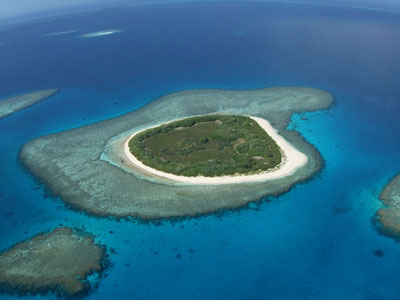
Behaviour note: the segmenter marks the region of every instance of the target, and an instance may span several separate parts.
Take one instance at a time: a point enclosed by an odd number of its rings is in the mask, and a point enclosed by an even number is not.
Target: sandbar
[[[64,201],[70,207],[96,216],[137,217],[144,219],[154,219],[193,216],[242,207],[253,201],[258,201],[268,195],[277,195],[289,191],[294,184],[307,180],[319,171],[324,163],[317,149],[305,140],[298,131],[286,129],[292,114],[331,108],[333,97],[330,93],[317,89],[301,87],[278,87],[247,90],[202,89],[181,91],[163,96],[139,109],[121,116],[81,127],[37,138],[26,143],[20,151],[20,158],[24,166],[46,185],[47,190]],[[175,182],[136,170],[123,154],[127,137],[141,130],[177,119],[214,113],[244,115],[262,118],[269,121],[278,134],[307,157],[307,162],[289,175],[271,180],[256,182],[246,182],[231,184],[184,184]]]
[[[7,117],[19,111],[36,104],[50,97],[59,91],[58,89],[45,89],[47,90],[42,90],[34,92],[27,93],[20,95],[14,96],[0,101],[0,119]]]
[[[76,29],[74,30],[70,30],[58,32],[55,32],[42,35],[46,37],[50,37],[57,36],[66,35],[77,32],[81,31],[81,29]]]
[[[307,156],[299,151],[281,136],[276,131],[267,120],[252,116],[248,116],[255,121],[273,138],[280,148],[281,150],[283,160],[281,164],[275,168],[258,174],[230,176],[219,176],[213,177],[197,176],[193,177],[185,176],[180,176],[160,171],[145,165],[133,155],[129,149],[129,140],[144,130],[139,131],[131,135],[126,139],[124,147],[124,154],[128,162],[133,165],[134,170],[143,170],[143,174],[146,175],[151,174],[153,178],[162,178],[166,179],[168,183],[174,182],[188,184],[206,185],[211,184],[215,185],[220,184],[231,184],[240,183],[261,182],[281,178],[293,174],[296,169],[304,165],[308,160]],[[162,124],[158,124],[155,128]]]
[[[90,287],[87,277],[92,274],[99,274],[104,270],[106,258],[105,248],[94,243],[94,239],[88,234],[75,231],[70,228],[62,227],[56,229],[51,232],[37,235],[29,240],[17,244],[10,249],[0,254],[0,292],[12,294],[24,295],[29,294],[33,295],[38,294],[47,295],[50,291],[60,296],[75,296],[84,294],[89,291]]]
[[[121,32],[124,30],[117,29],[113,29],[111,30],[107,30],[82,34],[81,37],[85,38],[89,38],[105,36],[110,35]]]

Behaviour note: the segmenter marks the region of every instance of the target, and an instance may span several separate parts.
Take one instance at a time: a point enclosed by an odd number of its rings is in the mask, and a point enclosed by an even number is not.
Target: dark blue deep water
[[[108,245],[112,265],[88,299],[369,299],[400,299],[400,244],[376,231],[373,221],[374,213],[381,205],[377,198],[380,191],[392,176],[400,172],[400,15],[363,9],[286,4],[206,2],[145,5],[94,11],[55,18],[47,18],[4,26],[0,30],[0,97],[57,86],[62,91],[48,100],[0,121],[0,250],[5,250],[17,242],[60,225],[83,228],[96,235],[97,241]],[[190,88],[218,88],[241,89],[286,85],[305,86],[326,89],[335,95],[336,103],[330,111],[307,113],[308,122],[295,115],[289,127],[298,130],[319,149],[326,162],[325,169],[311,181],[297,186],[285,195],[236,211],[176,222],[165,221],[160,224],[150,224],[129,220],[98,219],[67,208],[60,199],[51,197],[22,166],[18,159],[19,148],[32,138],[116,116],[135,109],[166,93]],[[124,30],[113,35],[82,39],[81,34],[108,29]],[[79,29],[69,34],[49,36],[45,34]],[[373,254],[378,249],[385,253],[381,258]],[[0,295],[0,299],[15,299],[10,296]],[[50,296],[31,299],[54,299]]]

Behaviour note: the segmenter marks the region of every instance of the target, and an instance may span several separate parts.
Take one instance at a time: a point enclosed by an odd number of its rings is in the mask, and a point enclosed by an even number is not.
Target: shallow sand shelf
[[[160,98],[140,109],[122,116],[75,129],[38,138],[25,144],[19,154],[24,165],[43,181],[52,192],[74,208],[99,216],[137,216],[143,218],[160,218],[186,216],[192,216],[216,211],[220,209],[240,207],[252,201],[256,201],[266,195],[277,194],[287,191],[294,183],[306,180],[321,168],[322,161],[318,151],[303,139],[298,132],[285,130],[292,114],[296,112],[320,110],[329,108],[334,100],[331,94],[321,90],[298,87],[283,87],[251,90],[191,90],[174,93]],[[175,119],[210,113],[223,113],[249,115],[266,119],[290,144],[307,156],[307,163],[288,176],[264,182],[214,185],[182,185],[161,183],[156,179],[149,181],[147,176],[136,171],[129,166],[123,156],[124,137],[135,132]]]
[[[4,100],[0,100],[0,119],[4,118],[12,114],[31,106],[37,104],[37,103],[46,99],[58,92],[58,89],[47,89],[49,90],[44,90],[23,94],[8,98]]]
[[[95,244],[93,238],[86,234],[75,232],[69,228],[62,227],[45,234],[40,234],[27,241],[17,244],[10,249],[0,254],[0,292],[23,295],[26,294],[41,294],[45,295],[49,292],[57,293],[60,296],[76,296],[88,292],[90,286],[86,278],[91,274],[97,273],[101,272],[104,268],[106,256],[104,248]]]

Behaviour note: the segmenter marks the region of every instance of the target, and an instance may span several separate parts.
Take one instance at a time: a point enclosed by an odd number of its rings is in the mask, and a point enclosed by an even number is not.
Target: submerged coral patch
[[[396,238],[400,238],[400,175],[398,175],[389,182],[381,193],[379,198],[384,204],[386,206],[377,211],[377,215],[378,219],[383,227],[380,228],[382,232]]]
[[[32,294],[45,294],[52,292],[62,296],[75,296],[88,292],[90,286],[86,278],[92,274],[101,272],[104,268],[104,264],[106,256],[104,248],[96,244],[91,236],[79,232],[75,232],[69,228],[58,228],[51,232],[44,234],[40,234],[27,241],[19,243],[8,250],[0,254],[0,291],[5,293]]]
[[[299,87],[282,87],[251,90],[192,90],[173,93],[160,98],[140,109],[119,117],[78,128],[34,139],[23,146],[20,153],[20,157],[25,166],[44,182],[49,190],[76,209],[100,216],[155,218],[190,216],[212,212],[222,209],[240,207],[252,201],[256,201],[266,195],[277,194],[287,191],[294,184],[307,179],[320,169],[322,161],[317,150],[305,140],[298,132],[285,129],[293,113],[330,108],[333,101],[333,96],[322,90]],[[212,185],[184,185],[174,184],[154,178],[148,181],[148,175],[131,167],[123,154],[126,137],[136,132],[169,121],[199,115],[211,114],[215,113],[253,116],[267,119],[281,136],[307,157],[307,163],[284,177],[262,182]]]

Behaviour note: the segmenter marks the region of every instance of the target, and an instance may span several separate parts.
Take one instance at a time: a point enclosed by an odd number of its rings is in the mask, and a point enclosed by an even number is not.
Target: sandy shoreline
[[[281,149],[283,156],[283,160],[281,164],[275,168],[261,173],[249,175],[233,175],[214,177],[196,176],[192,177],[184,176],[180,176],[160,171],[145,165],[132,154],[129,149],[129,142],[131,138],[148,128],[134,133],[128,136],[124,142],[123,154],[126,160],[131,164],[132,164],[135,170],[143,171],[147,175],[156,177],[160,179],[164,179],[170,182],[193,185],[208,185],[227,184],[242,183],[261,182],[285,177],[292,174],[300,167],[307,163],[308,157],[298,150],[282,137],[276,131],[267,120],[258,117],[248,116],[258,123],[276,142]],[[151,127],[152,128],[157,127],[162,124]]]

